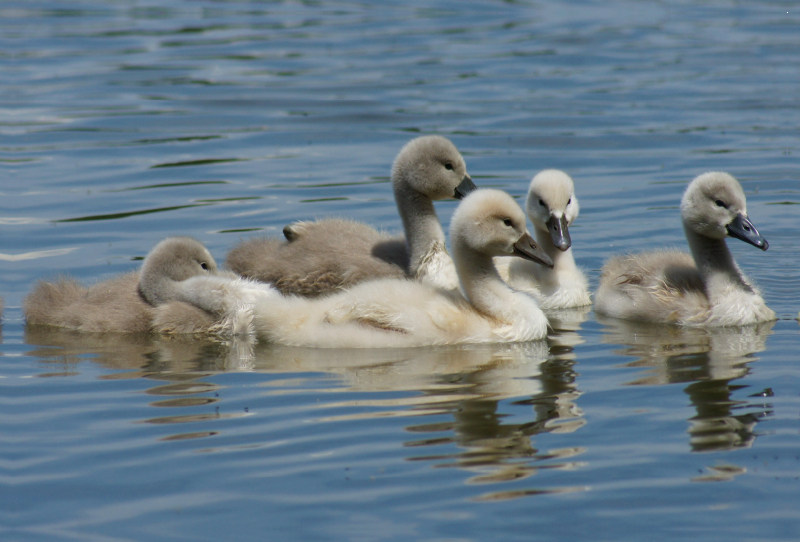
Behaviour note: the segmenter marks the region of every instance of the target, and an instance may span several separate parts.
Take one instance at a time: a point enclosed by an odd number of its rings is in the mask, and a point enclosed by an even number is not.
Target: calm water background
[[[800,288],[799,163],[800,10],[795,1],[461,1],[405,2],[73,1],[7,0],[0,5],[0,166],[0,291],[6,303],[0,348],[0,539],[5,540],[600,540],[796,540],[800,534],[800,381],[798,374]],[[714,333],[625,325],[586,314],[568,315],[546,344],[393,351],[318,351],[260,346],[251,359],[231,346],[195,340],[94,336],[26,329],[19,305],[35,280],[64,271],[90,283],[132,269],[156,242],[170,234],[195,235],[221,262],[234,243],[253,235],[276,235],[291,220],[332,215],[350,216],[391,231],[400,227],[388,180],[391,161],[408,138],[431,132],[448,136],[460,147],[476,182],[524,196],[530,176],[547,167],[563,168],[575,178],[582,211],[571,231],[576,258],[593,281],[607,255],[661,245],[684,246],[677,205],[687,182],[704,170],[725,169],[743,181],[752,220],[772,245],[767,253],[733,240],[733,253],[782,319],[770,326]],[[455,202],[436,204],[445,223]]]

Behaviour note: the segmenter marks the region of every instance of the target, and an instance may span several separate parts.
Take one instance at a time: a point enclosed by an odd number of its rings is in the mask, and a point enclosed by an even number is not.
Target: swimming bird
[[[624,319],[704,327],[739,326],[775,320],[775,313],[767,307],[758,290],[738,268],[726,244],[726,237],[737,238],[766,251],[769,245],[748,218],[744,193],[737,179],[725,172],[707,172],[694,179],[687,188],[681,201],[681,216],[691,255],[681,251],[665,250],[613,257],[603,266],[595,307],[598,313]]]
[[[23,301],[23,312],[28,325],[44,325],[86,332],[149,332],[153,316],[153,307],[142,298],[138,291],[138,271],[133,271],[87,287],[70,277],[62,276],[53,281],[39,280]]]
[[[555,264],[551,269],[520,258],[499,258],[497,264],[502,277],[512,287],[530,294],[536,299],[542,309],[564,309],[589,305],[591,301],[586,278],[575,262],[571,248],[571,239],[568,228],[578,216],[579,206],[574,190],[573,179],[561,170],[547,169],[534,176],[529,187],[526,203],[526,212],[534,227],[538,243]]]
[[[405,238],[387,235],[359,222],[341,219],[296,222],[284,227],[285,242],[275,238],[257,238],[246,241],[233,248],[227,256],[226,267],[241,275],[272,284],[283,293],[292,293],[311,297],[346,288],[365,280],[386,277],[396,278],[409,277],[430,284],[450,289],[458,288],[458,280],[454,265],[445,247],[445,236],[432,202],[450,198],[459,199],[476,188],[469,175],[463,158],[453,143],[444,137],[431,135],[414,138],[402,148],[393,164],[391,179],[397,205],[405,231]]]
[[[113,332],[124,333],[157,331],[163,333],[216,333],[220,329],[238,329],[239,322],[224,321],[213,311],[213,304],[207,304],[212,310],[204,310],[183,300],[185,296],[193,296],[196,288],[223,296],[219,291],[232,282],[243,280],[233,274],[219,271],[212,256],[199,241],[186,237],[170,237],[158,243],[145,258],[141,270],[128,273],[88,287],[83,286],[73,279],[64,277],[53,282],[39,281],[32,291],[23,301],[23,310],[28,324],[53,326],[87,332]],[[245,284],[235,290],[241,295],[247,295],[249,286]]]
[[[387,278],[364,282],[344,291],[314,299],[282,295],[276,290],[257,298],[252,306],[254,330],[259,337],[284,345],[320,347],[407,347],[411,346],[528,341],[545,338],[547,330],[547,319],[531,296],[514,290],[502,281],[493,262],[493,257],[511,254],[552,266],[552,261],[527,232],[524,212],[510,196],[500,190],[476,190],[464,198],[452,217],[450,235],[453,256],[463,293],[407,279]]]

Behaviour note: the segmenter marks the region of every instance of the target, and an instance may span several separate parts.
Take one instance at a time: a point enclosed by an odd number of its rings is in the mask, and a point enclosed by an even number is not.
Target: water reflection
[[[715,452],[751,446],[756,436],[755,427],[760,420],[772,414],[773,407],[764,397],[769,394],[756,393],[753,401],[733,399],[732,394],[747,385],[733,383],[749,374],[749,363],[758,359],[754,354],[764,350],[774,322],[738,328],[696,329],[640,324],[598,317],[606,325],[604,342],[627,345],[617,353],[637,358],[625,366],[647,369],[646,375],[628,383],[628,385],[656,385],[688,383],[684,390],[697,413],[689,421],[689,442],[693,452]],[[731,469],[725,469],[727,477]]]
[[[565,460],[584,452],[577,448],[542,451],[535,447],[532,437],[538,433],[575,431],[583,425],[582,413],[575,403],[580,394],[576,387],[571,347],[562,347],[563,355],[554,354],[545,342],[506,345],[374,350],[330,350],[264,346],[256,349],[255,366],[256,370],[285,373],[320,372],[339,374],[347,392],[417,392],[410,396],[391,394],[386,398],[355,399],[349,397],[326,406],[370,407],[357,409],[357,413],[326,417],[325,422],[396,416],[446,415],[446,421],[410,424],[405,429],[416,436],[404,444],[409,448],[420,449],[408,460],[432,462],[436,467],[457,467],[474,472],[472,483],[496,483],[528,478],[540,469],[575,468],[579,463]],[[500,499],[545,492],[565,491],[561,488],[533,489],[496,492],[481,497],[487,499]],[[565,330],[562,334],[577,333]]]
[[[572,345],[582,341],[576,331],[585,313],[554,331],[550,346],[545,341],[517,344],[405,349],[353,350],[310,349],[279,346],[223,343],[191,338],[167,338],[148,335],[89,334],[29,326],[25,333],[25,342],[36,347],[28,353],[47,363],[59,364],[61,372],[76,371],[78,363],[88,359],[107,368],[127,371],[103,375],[103,379],[144,378],[155,382],[145,393],[153,398],[149,406],[169,411],[139,421],[160,426],[244,417],[248,412],[220,413],[218,387],[209,377],[217,372],[242,371],[291,375],[291,379],[265,381],[262,397],[309,392],[309,384],[302,375],[325,373],[336,376],[336,388],[315,389],[315,404],[300,407],[317,422],[348,422],[374,418],[436,416],[436,421],[411,423],[405,428],[413,437],[404,443],[411,450],[408,460],[429,462],[438,467],[455,467],[472,472],[471,483],[497,483],[528,478],[541,469],[574,469],[581,464],[571,459],[584,452],[582,448],[540,450],[532,439],[536,434],[574,432],[585,424],[579,407]],[[532,494],[566,491],[574,488],[535,488],[487,493],[481,499],[503,499]],[[214,436],[225,430],[195,430],[162,436],[161,440],[183,440]]]

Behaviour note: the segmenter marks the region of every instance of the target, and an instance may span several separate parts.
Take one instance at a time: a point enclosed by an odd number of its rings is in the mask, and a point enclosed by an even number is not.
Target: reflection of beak
[[[530,235],[526,231],[521,238],[513,245],[513,255],[538,263],[552,269],[554,267],[554,263],[550,257],[542,248],[538,246]]]
[[[727,225],[726,229],[729,236],[739,239],[757,247],[764,251],[768,250],[769,244],[765,238],[761,235],[747,217],[739,213],[731,223]]]
[[[555,247],[562,251],[565,251],[571,247],[571,240],[568,228],[567,218],[563,215],[559,220],[555,215],[551,215],[550,219],[546,223]]]
[[[453,197],[458,200],[462,199],[471,192],[477,189],[477,186],[473,182],[470,176],[466,174],[460,183],[455,189]]]

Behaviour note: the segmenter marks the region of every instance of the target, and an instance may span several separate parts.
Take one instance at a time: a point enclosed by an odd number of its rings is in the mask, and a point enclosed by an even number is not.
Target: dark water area
[[[800,534],[800,381],[798,373],[800,278],[799,11],[794,1],[577,1],[295,2],[90,0],[71,2],[10,0],[0,4],[0,290],[4,303],[0,349],[0,540],[113,540],[611,540],[789,541]],[[259,344],[253,352],[204,339],[83,334],[26,327],[20,304],[36,280],[67,273],[89,284],[134,269],[159,239],[188,234],[204,242],[219,262],[241,238],[279,234],[289,221],[343,215],[392,232],[401,229],[389,182],[391,163],[405,141],[422,134],[443,134],[458,146],[477,185],[504,189],[523,200],[531,177],[544,168],[562,168],[574,178],[582,213],[571,228],[574,256],[595,287],[602,262],[613,254],[662,246],[686,247],[677,207],[686,184],[702,171],[727,170],[742,182],[751,219],[771,245],[767,253],[735,241],[728,242],[741,268],[757,283],[780,320],[753,328],[707,331],[627,324],[582,310],[559,317],[546,343],[374,351],[296,349]],[[457,202],[435,204],[445,224]]]

